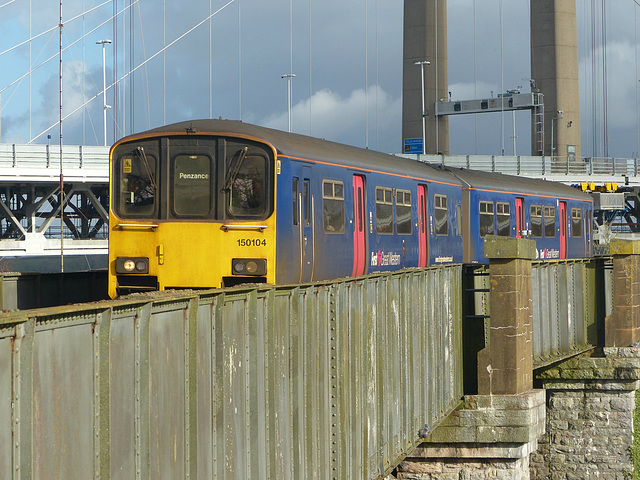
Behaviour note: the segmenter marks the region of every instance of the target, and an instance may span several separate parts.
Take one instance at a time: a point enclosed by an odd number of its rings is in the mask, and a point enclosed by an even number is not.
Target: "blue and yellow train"
[[[123,138],[110,151],[109,295],[114,296],[138,291],[211,288],[246,283],[299,283],[436,264],[485,262],[483,248],[484,236],[491,235],[534,238],[540,258],[558,259],[591,256],[592,201],[588,195],[562,184],[481,172],[437,168],[421,162],[234,121],[222,120],[198,120],[174,124]]]

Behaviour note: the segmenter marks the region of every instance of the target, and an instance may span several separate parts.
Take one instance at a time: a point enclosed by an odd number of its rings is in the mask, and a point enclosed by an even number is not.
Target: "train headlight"
[[[265,276],[267,271],[266,264],[266,259],[246,258],[234,258],[232,261],[232,271],[233,275]]]
[[[118,257],[116,260],[116,273],[121,274],[145,274],[149,273],[149,261],[148,257]]]

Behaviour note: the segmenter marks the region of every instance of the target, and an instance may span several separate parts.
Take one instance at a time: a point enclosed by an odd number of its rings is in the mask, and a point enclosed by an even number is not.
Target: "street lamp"
[[[103,78],[103,119],[104,141],[104,145],[107,146],[107,109],[111,107],[106,103],[106,74],[105,51],[105,45],[113,43],[108,39],[95,42],[99,45],[102,45],[102,56]]]
[[[297,75],[290,73],[292,74],[285,74],[281,76],[281,78],[285,78],[287,79],[288,87],[288,131],[291,132],[291,105],[292,101],[291,96],[291,79]]]
[[[421,85],[422,107],[422,154],[424,155],[426,152],[426,119],[425,96],[424,68],[425,65],[430,65],[430,61],[419,61],[414,63],[421,66]]]
[[[553,161],[553,159],[555,150],[554,139],[554,126],[557,122],[557,120],[562,119],[564,114],[563,110],[558,110],[557,112],[558,116],[553,118],[552,117],[551,136],[551,157]]]

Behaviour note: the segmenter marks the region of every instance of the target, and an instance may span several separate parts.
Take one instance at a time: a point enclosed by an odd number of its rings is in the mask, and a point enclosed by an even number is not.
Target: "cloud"
[[[292,106],[291,114],[292,122],[292,131],[330,140],[390,152],[399,151],[401,142],[393,140],[400,138],[401,120],[401,98],[394,98],[379,87],[371,86],[366,93],[364,89],[357,89],[344,97],[328,89],[324,89],[315,93],[311,98],[303,100]],[[256,121],[261,125],[282,130],[288,130],[288,111],[271,114]],[[368,128],[369,132],[368,145],[365,125],[367,116],[369,117]]]

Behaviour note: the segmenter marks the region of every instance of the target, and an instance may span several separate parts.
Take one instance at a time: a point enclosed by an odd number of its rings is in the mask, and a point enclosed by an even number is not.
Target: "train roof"
[[[190,133],[196,135],[217,134],[253,137],[271,144],[279,155],[335,164],[363,171],[376,171],[414,177],[460,185],[462,183],[452,173],[421,162],[371,150],[351,146],[304,135],[286,132],[233,120],[204,119],[175,123],[125,137],[117,143],[123,143],[136,140],[147,135],[165,135]]]
[[[557,182],[520,176],[516,176],[490,172],[471,170],[462,168],[458,169],[444,167],[449,171],[470,187],[478,190],[506,192],[516,193],[526,195],[532,195],[551,196],[559,198],[573,199],[583,201],[592,201],[591,196],[573,187]]]
[[[543,195],[587,201],[591,200],[590,196],[572,187],[560,183],[490,172],[436,166],[415,160],[351,146],[295,133],[291,133],[234,120],[210,119],[202,119],[174,123],[122,138],[116,145],[148,136],[181,134],[205,135],[210,134],[252,137],[272,145],[278,154],[291,157],[329,163],[364,171],[377,171],[458,185],[468,185],[473,189],[516,193],[528,195]]]

